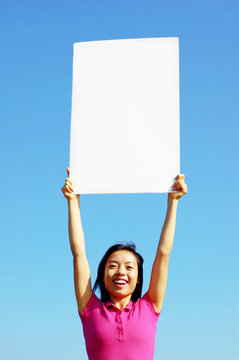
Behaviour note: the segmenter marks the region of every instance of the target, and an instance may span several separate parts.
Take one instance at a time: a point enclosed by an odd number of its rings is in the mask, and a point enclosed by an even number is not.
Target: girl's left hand
[[[168,197],[172,199],[176,199],[177,200],[187,193],[187,186],[184,180],[185,178],[185,176],[181,174],[176,176],[174,184],[172,186],[172,191],[178,191],[173,193],[169,192],[168,195]]]

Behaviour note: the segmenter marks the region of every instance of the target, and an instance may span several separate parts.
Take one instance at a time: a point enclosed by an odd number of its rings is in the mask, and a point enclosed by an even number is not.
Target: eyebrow
[[[110,260],[109,263],[117,263],[118,265],[119,262],[115,260]],[[132,261],[131,263],[131,261],[127,261],[127,262],[124,263],[127,264],[136,264]]]

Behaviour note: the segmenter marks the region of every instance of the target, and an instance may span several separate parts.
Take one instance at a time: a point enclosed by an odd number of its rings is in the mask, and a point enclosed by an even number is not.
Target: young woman
[[[176,176],[172,189],[177,192],[168,193],[168,208],[152,269],[151,278],[149,288],[145,295],[141,298],[143,275],[143,258],[136,251],[134,245],[127,245],[117,244],[108,249],[99,266],[97,278],[93,290],[91,284],[90,268],[86,257],[84,236],[80,213],[80,196],[74,194],[73,185],[69,177],[70,171],[68,167],[67,171],[68,175],[62,191],[68,201],[69,231],[69,236],[74,265],[74,275],[75,291],[79,314],[82,322],[88,356],[90,360],[152,360],[154,355],[156,327],[163,303],[167,280],[169,256],[172,249],[175,229],[178,200],[187,192],[187,187],[184,181],[184,175]],[[101,302],[94,293],[98,286],[101,291]]]

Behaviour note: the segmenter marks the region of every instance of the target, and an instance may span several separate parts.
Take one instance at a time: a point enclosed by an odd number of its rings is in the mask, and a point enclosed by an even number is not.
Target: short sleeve
[[[100,307],[101,305],[101,303],[94,293],[93,293],[88,302],[86,306],[82,312],[79,312],[79,315],[82,321],[84,321],[93,310]]]
[[[149,292],[145,293],[143,297],[141,298],[141,302],[145,303],[155,317],[158,319],[161,313],[161,310],[160,312],[156,312],[156,311],[153,304],[151,299],[148,293]]]

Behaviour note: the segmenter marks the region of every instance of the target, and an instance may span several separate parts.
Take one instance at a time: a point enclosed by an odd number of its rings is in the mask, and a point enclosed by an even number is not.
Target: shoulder
[[[79,315],[82,320],[86,318],[94,309],[100,308],[102,303],[101,302],[93,292],[89,300],[83,310],[84,311],[79,312]]]
[[[140,300],[139,298],[139,300],[135,303],[137,304],[138,302],[138,306],[146,311],[147,311],[157,318],[158,318],[161,313],[161,311],[159,312],[157,312],[149,295],[147,291]]]

